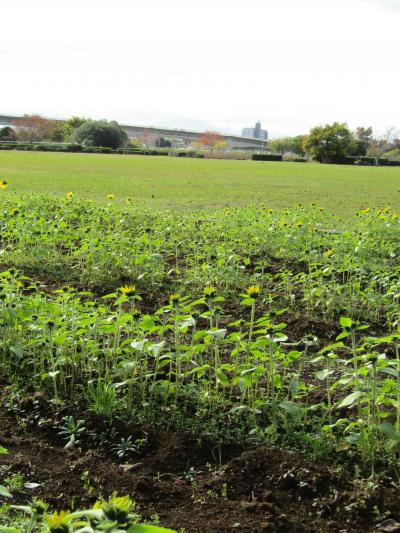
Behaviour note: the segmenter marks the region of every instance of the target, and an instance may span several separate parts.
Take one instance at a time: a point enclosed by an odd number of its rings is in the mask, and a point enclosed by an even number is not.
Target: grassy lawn
[[[334,208],[338,214],[349,215],[359,209],[370,205],[380,207],[389,206],[396,207],[400,200],[400,168],[377,168],[311,164],[189,159],[162,157],[80,154],[45,153],[2,151],[0,155],[0,178],[9,181],[9,191],[20,193],[37,192],[64,195],[69,191],[74,192],[75,196],[104,201],[108,193],[114,193],[116,203],[130,195],[138,205],[159,208],[187,208],[191,209],[262,204],[271,207],[285,207],[301,202],[307,205],[313,202],[326,208]]]

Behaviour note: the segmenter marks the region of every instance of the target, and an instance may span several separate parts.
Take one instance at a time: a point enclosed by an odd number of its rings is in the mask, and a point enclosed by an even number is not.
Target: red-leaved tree
[[[51,121],[44,118],[39,115],[24,115],[23,117],[13,121],[12,124],[16,129],[18,139],[24,141],[31,143],[41,141],[49,138],[54,128],[54,123]]]
[[[204,147],[209,149],[212,152],[221,141],[221,135],[217,132],[210,131],[206,131],[202,135],[201,134],[197,140],[197,144]]]

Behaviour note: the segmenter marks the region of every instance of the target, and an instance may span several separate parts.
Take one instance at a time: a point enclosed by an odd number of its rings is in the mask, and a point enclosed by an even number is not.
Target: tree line
[[[400,160],[400,133],[393,127],[389,128],[382,134],[375,136],[372,127],[358,127],[354,132],[350,130],[346,123],[336,123],[313,127],[307,135],[280,138],[269,141],[268,146],[273,152],[281,154],[292,154],[303,157],[307,156],[323,163],[342,163],[349,157],[353,156],[360,157],[367,156],[379,159],[385,157],[389,159]]]
[[[45,141],[57,143],[72,143],[81,144],[86,146],[107,147],[115,149],[120,147],[129,142],[126,132],[114,121],[96,121],[78,117],[73,117],[65,121],[58,121],[45,119],[39,115],[26,115],[13,121],[11,127],[7,126],[0,130],[0,141],[19,141],[31,144],[38,142]]]
[[[324,163],[343,163],[350,156],[360,157],[367,156],[378,159],[383,157],[394,160],[400,160],[400,133],[394,128],[390,128],[380,135],[375,135],[371,127],[358,127],[355,131],[351,131],[346,123],[333,122],[335,123],[312,128],[308,134],[270,140],[266,147],[269,152],[285,155],[287,159],[299,157],[305,157]],[[0,129],[0,141],[18,141],[30,143],[45,141],[57,143],[73,143],[89,147],[105,147],[113,149],[129,146],[168,148],[172,146],[171,140],[160,137],[146,129],[134,139],[129,139],[127,133],[114,121],[95,121],[80,117],[73,117],[65,121],[48,120],[38,115],[25,115],[10,125]],[[208,131],[199,135],[198,139],[192,143],[194,147],[206,149],[211,152],[228,150],[228,142],[217,132]]]

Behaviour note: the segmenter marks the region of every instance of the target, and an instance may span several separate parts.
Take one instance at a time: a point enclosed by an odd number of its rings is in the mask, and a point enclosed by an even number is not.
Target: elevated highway
[[[180,129],[164,128],[148,126],[121,124],[120,125],[127,133],[130,138],[137,137],[141,135],[146,134],[158,137],[163,137],[171,140],[176,139],[182,140],[185,145],[195,140],[205,132]],[[223,141],[228,141],[230,149],[256,150],[264,150],[266,143],[264,140],[239,136],[220,134]],[[21,116],[0,115],[0,127],[11,125],[16,120],[23,117]],[[49,119],[58,122],[63,122],[66,120],[58,119]]]

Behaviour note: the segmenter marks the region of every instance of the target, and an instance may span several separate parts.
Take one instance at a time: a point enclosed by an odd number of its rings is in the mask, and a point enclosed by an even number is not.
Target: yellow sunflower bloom
[[[259,295],[260,291],[260,287],[258,286],[251,286],[246,289],[246,293],[249,297],[253,298],[257,298]]]
[[[135,294],[136,294],[136,286],[132,285],[131,286],[127,285],[120,287],[119,290],[121,293],[127,296],[131,296]]]

